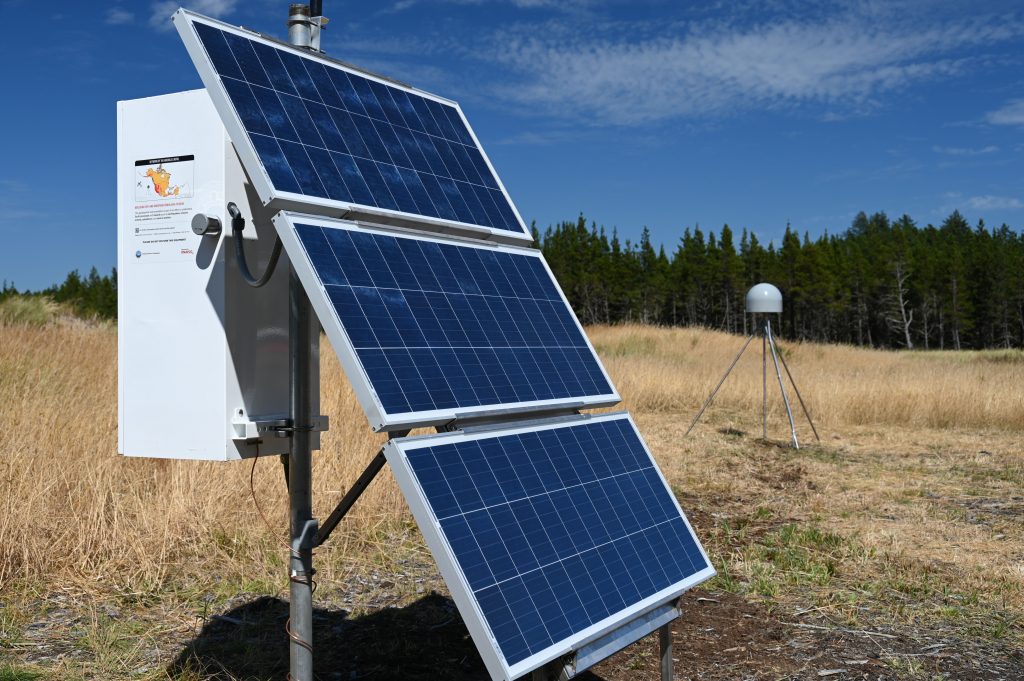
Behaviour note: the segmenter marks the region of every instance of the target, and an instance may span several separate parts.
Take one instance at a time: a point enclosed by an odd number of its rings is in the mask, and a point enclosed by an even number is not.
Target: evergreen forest
[[[782,290],[785,303],[779,335],[786,338],[887,348],[947,349],[1011,348],[1024,346],[1024,238],[1005,225],[990,230],[982,221],[973,226],[955,211],[939,225],[920,226],[906,214],[893,222],[885,213],[858,214],[844,233],[811,239],[787,227],[782,243],[765,245],[745,229],[738,237],[727,224],[717,233],[688,228],[671,251],[654,245],[645,227],[638,242],[624,241],[580,217],[576,222],[564,222],[533,234],[583,324],[633,322],[670,326],[698,326],[746,334],[745,293],[753,284],[766,280]]]
[[[534,225],[534,236],[583,324],[639,323],[668,326],[698,326],[747,334],[749,319],[744,313],[744,295],[753,284],[767,280],[782,289],[786,306],[777,333],[784,338],[852,344],[883,348],[950,349],[1024,348],[1024,237],[1005,224],[992,230],[981,221],[973,226],[955,211],[939,225],[920,226],[907,214],[894,221],[881,213],[857,215],[845,232],[812,238],[787,227],[780,244],[763,244],[746,229],[737,236],[727,224],[718,232],[687,228],[671,249],[653,244],[647,227],[636,241],[624,240],[582,217],[550,226],[541,233]],[[101,276],[94,267],[87,276],[72,271],[62,283],[34,293],[20,291],[4,281],[0,299],[16,295],[42,296],[70,307],[75,314],[89,318],[116,319],[117,310],[117,272]]]

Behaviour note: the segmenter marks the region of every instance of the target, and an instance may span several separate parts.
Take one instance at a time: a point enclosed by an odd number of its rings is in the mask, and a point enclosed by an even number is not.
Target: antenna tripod
[[[724,383],[754,338],[760,334],[762,341],[762,438],[767,439],[767,392],[768,375],[767,358],[770,351],[789,423],[794,448],[800,448],[791,407],[782,376],[780,366],[784,369],[817,441],[821,442],[816,428],[783,355],[777,348],[771,326],[769,314],[762,314],[759,319],[760,327],[749,336],[741,349],[692,421],[686,433],[688,436],[706,410],[710,406]]]

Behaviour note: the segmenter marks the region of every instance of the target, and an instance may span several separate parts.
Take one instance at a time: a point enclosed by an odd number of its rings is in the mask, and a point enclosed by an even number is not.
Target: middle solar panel
[[[507,246],[480,245],[438,237],[422,237],[373,229],[353,223],[282,212],[274,220],[290,259],[333,346],[351,380],[372,427],[378,430],[441,424],[460,418],[518,411],[606,406],[618,402],[620,398],[539,251]]]

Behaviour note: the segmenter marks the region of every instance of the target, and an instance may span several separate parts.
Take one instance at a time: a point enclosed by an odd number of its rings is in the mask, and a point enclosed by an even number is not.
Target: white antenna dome
[[[783,310],[783,302],[782,295],[778,288],[771,284],[767,283],[759,283],[750,289],[746,296],[746,309],[747,313],[772,313],[781,314]]]

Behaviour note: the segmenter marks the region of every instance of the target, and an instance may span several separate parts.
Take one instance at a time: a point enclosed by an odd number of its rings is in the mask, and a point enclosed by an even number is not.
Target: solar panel
[[[376,429],[442,424],[459,418],[490,413],[615,404],[620,398],[538,250],[374,230],[354,223],[281,212],[274,220],[278,233],[326,332]]]
[[[678,597],[683,591],[714,575],[714,570],[628,414],[612,414],[541,426],[512,428],[496,431],[391,440],[384,452],[482,656],[495,678],[514,679]]]
[[[331,60],[180,9],[173,19],[263,201],[283,202],[282,207],[320,207],[332,209],[334,215],[372,217],[378,222],[523,241],[531,237],[456,103],[362,72]]]

